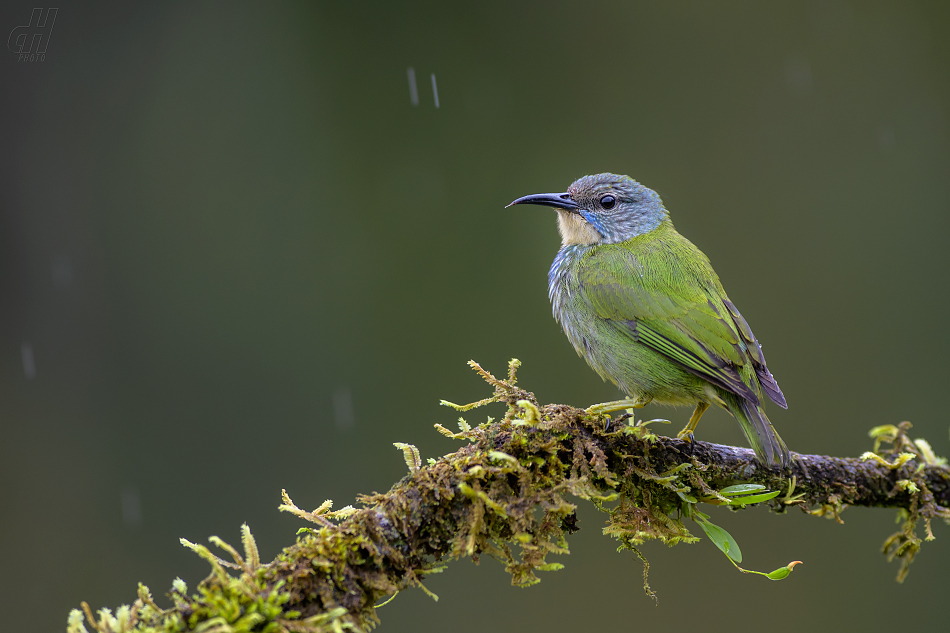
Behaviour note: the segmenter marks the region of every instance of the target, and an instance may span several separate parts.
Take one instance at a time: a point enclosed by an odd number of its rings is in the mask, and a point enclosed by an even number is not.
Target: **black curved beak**
[[[547,194],[535,194],[524,196],[515,200],[505,207],[506,208],[519,204],[532,204],[552,207],[576,212],[580,207],[571,197],[569,193],[549,193]]]

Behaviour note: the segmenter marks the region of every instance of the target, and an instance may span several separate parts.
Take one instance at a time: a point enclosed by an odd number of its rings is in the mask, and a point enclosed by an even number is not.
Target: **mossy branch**
[[[414,446],[400,444],[411,472],[388,492],[360,497],[362,509],[346,508],[333,512],[328,501],[312,512],[301,510],[284,492],[281,508],[317,525],[299,530],[298,539],[269,564],[261,564],[251,530],[242,528],[244,555],[214,536],[211,541],[233,558],[233,564],[216,556],[205,546],[184,543],[210,562],[213,571],[191,595],[180,578],[172,586],[173,608],[161,610],[142,584],[134,605],[100,610],[96,619],[87,604],[69,614],[69,633],[87,633],[86,622],[97,631],[298,632],[368,630],[377,624],[377,603],[402,590],[422,586],[426,576],[443,570],[442,563],[465,556],[476,560],[486,554],[503,562],[515,585],[526,586],[538,582],[537,571],[552,571],[562,566],[546,557],[567,552],[567,535],[577,530],[574,499],[587,499],[608,516],[605,531],[646,562],[636,547],[651,538],[670,544],[698,540],[682,523],[696,502],[737,505],[723,494],[727,487],[751,482],[782,493],[766,502],[777,513],[795,507],[810,514],[838,519],[847,505],[897,508],[904,519],[902,529],[884,543],[884,554],[902,559],[900,580],[922,543],[915,530],[920,520],[925,523],[926,540],[932,540],[931,519],[950,518],[950,470],[925,441],[908,438],[909,423],[873,429],[874,450],[857,459],[794,454],[790,470],[765,469],[755,461],[751,450],[700,442],[694,444],[650,433],[646,424],[626,415],[612,421],[565,405],[539,406],[534,395],[516,386],[517,361],[512,361],[506,381],[497,379],[474,363],[470,363],[494,389],[494,396],[473,404],[506,403],[506,416],[473,428],[461,419],[458,434],[436,424],[442,434],[470,442],[455,453],[423,465]],[[475,407],[446,404],[462,411]]]

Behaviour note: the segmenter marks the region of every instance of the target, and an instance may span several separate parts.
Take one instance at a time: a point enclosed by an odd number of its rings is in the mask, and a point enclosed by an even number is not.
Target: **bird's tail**
[[[790,455],[787,446],[775,430],[765,413],[763,407],[741,397],[731,394],[733,397],[727,399],[728,409],[736,419],[760,462],[769,467],[778,465],[784,468],[790,464]]]

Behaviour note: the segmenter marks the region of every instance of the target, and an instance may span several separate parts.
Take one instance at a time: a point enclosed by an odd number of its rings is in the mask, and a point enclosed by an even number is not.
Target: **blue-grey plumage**
[[[696,406],[689,424],[679,436],[689,437],[707,406],[717,404],[733,414],[762,463],[788,465],[789,451],[770,423],[763,408],[766,395],[783,408],[787,406],[780,388],[767,367],[760,345],[743,317],[729,299],[705,255],[674,229],[659,195],[627,176],[601,174],[577,179],[565,193],[532,195],[517,199],[511,204],[538,204],[556,208],[562,244],[549,273],[549,292],[554,314],[575,349],[604,378],[616,383],[634,402]]]

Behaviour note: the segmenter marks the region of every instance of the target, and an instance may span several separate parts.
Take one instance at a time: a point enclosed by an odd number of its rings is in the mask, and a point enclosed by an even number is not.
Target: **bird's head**
[[[658,194],[629,177],[608,173],[582,177],[571,184],[566,192],[562,193],[528,195],[517,199],[508,205],[533,204],[554,207],[558,213],[558,225],[563,245],[585,245],[618,243],[649,232],[657,228],[668,215]]]

